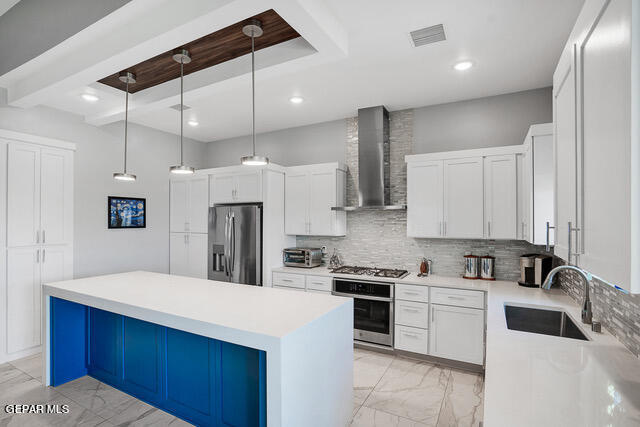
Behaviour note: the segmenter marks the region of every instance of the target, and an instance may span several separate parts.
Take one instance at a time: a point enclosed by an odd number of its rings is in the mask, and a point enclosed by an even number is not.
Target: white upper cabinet
[[[286,171],[285,180],[285,233],[292,235],[304,235],[308,233],[309,203],[309,176],[308,172],[301,170],[296,172],[290,169]]]
[[[529,147],[525,145],[525,151],[516,155],[517,187],[517,239],[530,241],[530,226],[531,216],[530,207],[532,202],[531,163],[531,155]]]
[[[44,148],[34,145],[18,143],[11,143],[8,148],[8,213],[8,247],[15,247],[45,244],[72,244],[73,238],[73,152],[65,149]]]
[[[531,229],[529,235],[532,237],[525,239],[532,243],[538,245],[546,245],[553,246],[555,235],[553,228],[555,224],[554,214],[555,208],[554,153],[553,143],[552,124],[533,125],[529,136],[530,152],[530,160],[527,169],[531,176],[527,178],[531,183],[530,188],[532,205],[529,209]],[[547,222],[550,228],[547,234]]]
[[[484,158],[484,168],[485,178],[484,182],[485,194],[485,210],[486,222],[485,237],[492,239],[515,239],[517,235],[517,190],[516,161],[515,154],[496,156],[488,156]]]
[[[444,236],[451,238],[484,238],[483,191],[483,157],[478,157],[444,160],[444,232]]]
[[[568,234],[568,223],[572,222],[572,227],[577,227],[577,173],[576,168],[577,158],[576,147],[577,143],[576,86],[575,53],[575,46],[563,53],[554,75],[553,104],[555,147],[555,176],[556,182],[555,191],[556,195],[555,236],[555,254],[566,260],[569,245]],[[574,251],[576,247],[575,233],[572,233],[572,244]]]
[[[210,199],[212,204],[243,203],[261,202],[263,200],[262,189],[262,169],[246,171],[247,166],[241,166],[238,170],[233,172],[217,173],[210,176],[210,182],[211,186],[210,190],[211,194]]]
[[[7,243],[9,247],[27,246],[39,244],[40,240],[40,163],[41,147],[24,144],[10,144],[8,148],[8,198],[7,202],[8,212]]]
[[[407,236],[412,237],[443,237],[443,161],[437,160],[414,163],[409,163],[407,167]]]
[[[40,178],[41,186],[40,206],[41,212],[41,243],[50,245],[67,244],[72,243],[73,217],[73,197],[73,152],[66,150],[42,149],[40,158],[41,170]]]
[[[170,232],[179,232],[207,233],[208,229],[208,214],[209,180],[207,175],[197,175],[189,178],[175,178],[170,181]]]
[[[346,168],[338,163],[323,164],[299,166],[287,168],[285,174],[285,232],[290,235],[342,236],[346,234],[346,212],[332,210],[332,206],[346,206]]]
[[[633,293],[640,293],[640,130],[638,114],[640,110],[640,75],[636,66],[640,61],[640,2],[627,0],[586,0],[554,73],[554,106],[557,194],[556,216],[557,220],[556,255],[588,271],[611,284]],[[570,233],[566,225],[570,220],[578,230]],[[568,248],[568,234],[571,234],[571,255]]]
[[[519,220],[521,212],[525,211],[525,201],[520,192],[522,174],[521,170],[524,163],[526,147],[522,145],[507,146],[413,155],[406,156],[407,168],[407,236],[421,238],[522,239],[525,228],[520,222],[525,223],[525,219]]]

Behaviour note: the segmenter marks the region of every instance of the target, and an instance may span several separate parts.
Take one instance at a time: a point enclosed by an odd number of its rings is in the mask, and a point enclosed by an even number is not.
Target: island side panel
[[[349,423],[353,409],[353,299],[346,299],[344,304],[283,338],[282,344],[281,381],[282,392],[281,397],[282,427],[307,426],[345,426]]]
[[[62,299],[48,296],[44,301],[48,301],[49,329],[45,329],[45,372],[47,384],[57,386],[81,377],[87,375],[87,310],[86,306]],[[46,364],[50,368],[47,374]]]

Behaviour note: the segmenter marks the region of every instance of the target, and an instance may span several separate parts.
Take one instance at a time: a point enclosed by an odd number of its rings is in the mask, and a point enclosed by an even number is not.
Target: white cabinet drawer
[[[395,323],[400,325],[411,326],[421,328],[428,328],[428,304],[424,303],[395,300]]]
[[[395,325],[394,349],[409,351],[415,353],[428,354],[428,331],[425,329],[416,328],[402,325]]]
[[[282,273],[278,272],[274,272],[272,278],[273,286],[277,286],[290,287],[304,289],[305,287],[305,275],[299,274]]]
[[[423,302],[425,303],[429,301],[428,294],[429,287],[425,286],[413,285],[399,284],[395,284],[395,300],[401,300],[410,301]]]
[[[314,290],[331,292],[332,288],[332,284],[333,280],[332,277],[324,276],[315,276],[307,275],[306,278],[306,286],[307,290]]]
[[[480,309],[484,309],[484,292],[480,291],[464,290],[458,289],[431,287],[431,303]]]
[[[302,292],[306,291],[302,288],[299,288],[287,286],[283,286],[273,285],[273,288],[277,289],[281,289],[291,291]]]

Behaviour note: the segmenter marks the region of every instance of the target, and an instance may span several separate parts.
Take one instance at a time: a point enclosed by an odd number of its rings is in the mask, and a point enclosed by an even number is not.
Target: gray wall
[[[65,140],[76,143],[74,182],[75,186],[74,231],[74,276],[78,277],[135,270],[144,270],[168,273],[169,259],[169,206],[168,167],[179,162],[178,136],[133,124],[129,125],[129,154],[128,169],[137,175],[138,181],[131,183],[113,181],[112,174],[121,170],[123,151],[123,123],[119,122],[100,128],[86,124],[80,117],[53,109],[40,107],[25,110],[9,107],[0,107],[0,128]],[[108,230],[106,219],[107,195],[142,197],[147,198],[147,228],[135,230]],[[205,150],[204,144],[188,139],[185,146],[185,162],[201,168]]]
[[[0,75],[5,73],[21,65],[34,58],[129,2],[131,0],[22,0],[0,17]]]
[[[267,154],[272,162],[287,166],[338,161],[344,162],[345,155],[346,120],[339,120],[259,134],[256,139],[256,154]],[[207,163],[209,167],[229,166],[238,164],[242,156],[250,155],[252,148],[251,136],[243,136],[207,144]]]
[[[425,107],[414,109],[413,151],[415,154],[518,144],[522,143],[530,125],[552,122],[552,88],[545,88],[483,98]]]
[[[551,87],[508,94],[413,109],[412,149],[411,153],[415,154],[508,145],[521,144],[531,124],[552,122]],[[257,135],[257,154],[268,154],[272,162],[286,166],[337,161],[346,162],[345,153],[347,149],[347,120],[338,120],[261,134]],[[251,152],[251,140],[250,135],[207,143],[207,164],[211,167],[227,166],[237,164],[240,157]]]

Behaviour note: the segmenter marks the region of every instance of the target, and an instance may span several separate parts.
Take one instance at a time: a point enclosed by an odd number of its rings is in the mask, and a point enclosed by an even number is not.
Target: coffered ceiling
[[[217,32],[272,9],[300,36],[264,48],[256,53],[256,99],[257,131],[262,132],[354,116],[359,107],[383,104],[392,110],[435,104],[549,86],[558,57],[582,5],[582,0],[407,0],[400,2],[376,0],[163,0],[132,0],[124,6],[36,58],[0,77],[0,87],[8,88],[9,104],[21,107],[44,105],[83,115],[88,123],[100,125],[123,119],[124,101],[122,91],[97,81],[200,38]],[[184,117],[199,122],[198,126],[185,128],[185,136],[203,141],[210,141],[248,134],[251,128],[250,56],[241,52],[238,56],[192,73],[185,78],[185,103],[191,107]],[[130,121],[174,133],[179,132],[179,112],[169,107],[179,102],[179,83],[174,79],[146,88],[139,88],[131,98]],[[410,31],[442,23],[447,40],[414,48],[409,35]],[[452,65],[461,60],[471,60],[475,66],[464,72],[455,71]],[[96,94],[99,100],[90,104],[80,96],[86,93]],[[305,102],[293,105],[288,99],[294,95],[301,96]]]

